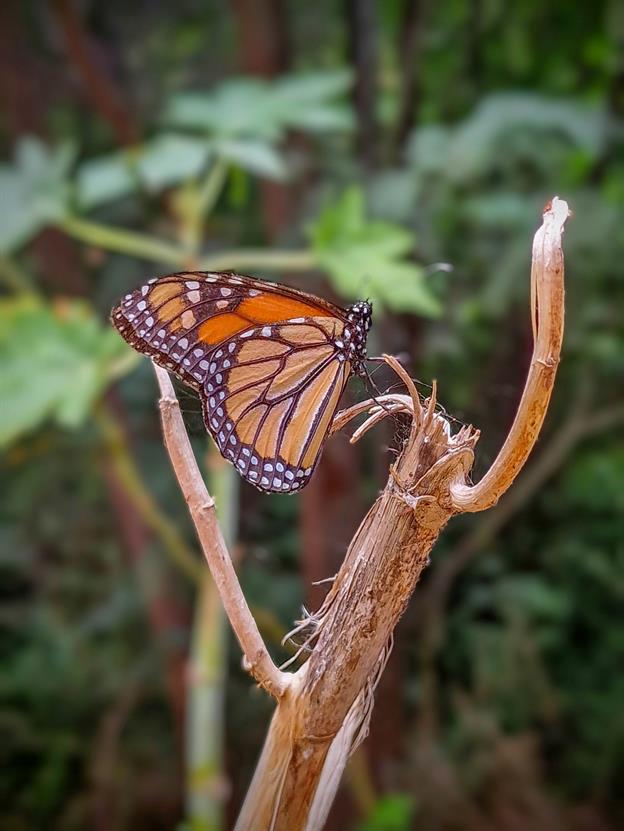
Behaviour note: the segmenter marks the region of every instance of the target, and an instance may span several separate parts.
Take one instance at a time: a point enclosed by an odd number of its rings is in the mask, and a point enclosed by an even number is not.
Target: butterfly
[[[131,346],[175,374],[199,393],[205,425],[223,455],[249,483],[266,492],[294,493],[306,485],[317,463],[347,381],[354,374],[365,375],[366,339],[372,320],[372,304],[363,300],[345,309],[313,295],[279,284],[269,283],[230,272],[184,272],[153,279],[129,294],[113,309],[110,320]]]

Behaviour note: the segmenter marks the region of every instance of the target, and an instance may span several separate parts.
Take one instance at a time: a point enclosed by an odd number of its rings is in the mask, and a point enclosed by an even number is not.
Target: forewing
[[[306,484],[316,465],[351,369],[334,342],[340,338],[344,325],[342,321],[320,317],[311,317],[279,324],[257,327],[235,335],[213,353],[202,382],[201,391],[205,423],[225,458],[232,462],[244,478],[262,491],[295,492]]]
[[[341,318],[342,310],[318,298],[277,285],[230,273],[187,272],[152,280],[125,297],[112,313],[112,322],[128,342],[137,350],[152,357],[158,364],[176,373],[188,383],[196,387],[201,383],[211,354],[228,339],[259,325],[311,317]]]

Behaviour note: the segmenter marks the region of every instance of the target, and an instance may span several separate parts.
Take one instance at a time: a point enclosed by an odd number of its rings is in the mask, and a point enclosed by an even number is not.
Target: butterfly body
[[[185,272],[153,280],[125,297],[112,313],[112,322],[129,344],[178,376],[199,392],[205,424],[223,455],[245,479],[264,492],[294,493],[306,484],[318,460],[341,395],[351,374],[364,374],[367,334],[371,324],[371,306],[362,300],[345,310],[320,298],[277,284],[266,283],[232,273]]]

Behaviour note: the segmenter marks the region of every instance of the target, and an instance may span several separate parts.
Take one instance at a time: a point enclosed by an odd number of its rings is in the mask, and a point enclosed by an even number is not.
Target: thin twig
[[[334,418],[330,431],[332,435],[342,429],[348,422],[368,411],[370,419],[374,419],[375,423],[391,414],[404,412],[414,416],[410,396],[399,394],[386,394],[360,402],[344,410],[339,411]],[[358,428],[358,433],[368,421]],[[351,442],[355,443],[356,439],[352,437]]]
[[[94,247],[125,254],[174,267],[183,267],[187,261],[187,253],[180,247],[173,244],[161,241],[155,237],[145,234],[107,225],[77,217],[67,215],[57,222],[58,227],[70,236]]]
[[[469,486],[458,482],[451,488],[451,497],[455,509],[462,512],[482,511],[492,506],[509,487],[524,464],[536,441],[546,414],[558,366],[563,335],[564,309],[563,257],[561,239],[564,224],[569,215],[568,203],[555,197],[544,212],[543,224],[534,237],[531,277],[532,320],[536,335],[533,355],[525,387],[514,422],[500,452],[489,470],[475,486]]]
[[[290,675],[281,672],[272,661],[244,596],[223,538],[216,516],[214,501],[206,488],[191,447],[171,381],[166,371],[154,365],[161,394],[160,407],[165,445],[181,489],[189,508],[203,552],[209,566],[227,615],[244,653],[244,665],[263,688],[276,698],[281,698],[290,684]]]

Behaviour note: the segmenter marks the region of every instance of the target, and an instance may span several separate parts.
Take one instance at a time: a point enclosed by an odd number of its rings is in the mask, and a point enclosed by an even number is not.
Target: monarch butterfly
[[[266,492],[294,493],[306,485],[317,463],[347,380],[354,374],[365,375],[366,341],[372,318],[371,304],[363,301],[344,309],[315,296],[278,284],[263,282],[231,272],[182,272],[154,279],[124,297],[110,317],[125,340],[198,391],[202,404],[204,423],[223,455],[249,483]]]

